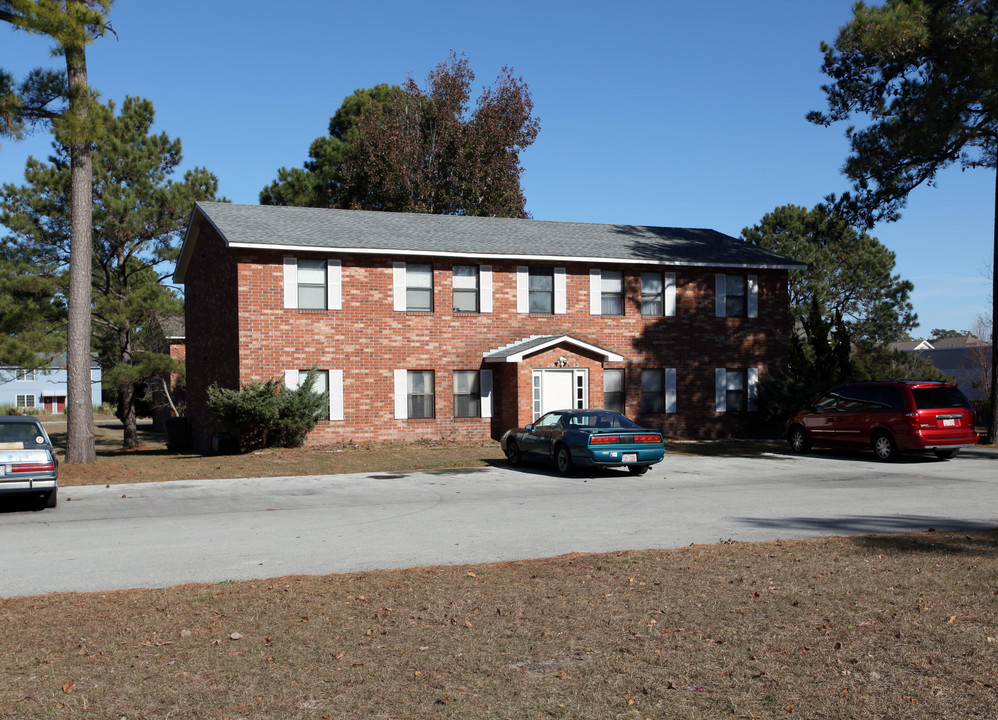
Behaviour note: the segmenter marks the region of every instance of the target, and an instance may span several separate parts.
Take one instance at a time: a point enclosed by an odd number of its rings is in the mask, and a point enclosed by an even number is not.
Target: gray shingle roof
[[[230,246],[299,250],[346,250],[384,254],[409,254],[507,258],[598,260],[656,264],[754,268],[803,268],[798,262],[713,230],[478,217],[211,203],[197,203],[177,270],[178,281],[183,279],[200,215],[214,226]]]

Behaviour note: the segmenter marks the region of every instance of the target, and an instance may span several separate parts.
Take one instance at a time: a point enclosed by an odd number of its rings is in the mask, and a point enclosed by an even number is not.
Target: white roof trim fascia
[[[408,255],[447,258],[529,260],[561,262],[576,262],[610,264],[699,267],[738,268],[788,270],[800,269],[804,266],[709,262],[699,263],[661,260],[617,258],[590,256],[532,255],[516,255],[493,253],[463,253],[443,251],[432,251],[408,249],[333,247],[329,247],[259,243],[228,242],[227,246],[233,248],[267,250],[279,252],[347,253],[398,256]]]
[[[618,362],[624,360],[622,356],[605,349],[590,344],[567,335],[554,337],[544,343],[532,347],[514,355],[503,357],[489,357],[485,354],[484,361],[497,363],[502,362],[522,362],[525,357],[545,350],[564,342],[604,356],[606,362]],[[523,342],[530,338],[524,338]]]

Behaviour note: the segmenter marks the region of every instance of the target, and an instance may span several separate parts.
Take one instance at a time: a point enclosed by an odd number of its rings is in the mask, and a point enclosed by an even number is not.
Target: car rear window
[[[917,409],[940,409],[962,407],[971,408],[970,404],[961,391],[952,387],[929,387],[925,388],[913,388],[912,393]]]
[[[39,426],[33,423],[24,423],[0,422],[0,442],[23,442],[35,444],[36,438],[43,436]]]

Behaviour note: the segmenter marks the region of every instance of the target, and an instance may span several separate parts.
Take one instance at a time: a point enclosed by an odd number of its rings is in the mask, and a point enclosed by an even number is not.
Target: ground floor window
[[[624,414],[625,410],[625,388],[624,390],[625,372],[623,369],[604,369],[603,376],[603,390],[604,396],[603,407],[607,410]]]
[[[417,419],[431,419],[435,417],[434,410],[435,404],[434,381],[434,372],[430,370],[409,370],[407,374],[407,402],[408,418]]]
[[[479,371],[467,371],[455,370],[453,376],[454,418],[474,418],[481,417],[481,383]]]
[[[312,389],[316,394],[328,395],[329,390],[328,371],[324,370],[317,370],[314,384]],[[299,370],[298,375],[298,388],[302,385],[307,377],[309,372],[308,370]],[[319,416],[319,420],[330,420],[329,405],[327,402],[323,411]]]
[[[717,368],[715,382],[716,390],[716,411],[721,412],[740,412],[756,410],[756,393],[758,382],[758,370],[754,368]]]
[[[19,408],[34,408],[36,404],[36,399],[34,395],[20,395],[16,395],[16,406]]]

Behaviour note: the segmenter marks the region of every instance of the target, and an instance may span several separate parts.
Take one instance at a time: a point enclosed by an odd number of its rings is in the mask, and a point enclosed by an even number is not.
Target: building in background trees
[[[940,170],[957,162],[964,169],[983,167],[998,173],[998,12],[994,0],[890,0],[879,6],[856,2],[852,20],[841,28],[833,46],[822,43],[823,71],[832,81],[823,87],[828,103],[828,112],[811,112],[808,119],[825,127],[839,121],[862,121],[846,130],[852,150],[843,170],[853,183],[853,190],[837,200],[840,207],[868,227],[881,220],[896,221],[912,190],[922,184],[932,184]],[[998,384],[993,380],[998,371],[998,355],[995,351],[997,314],[993,312],[990,406],[988,442],[998,441]],[[996,211],[992,263],[998,259],[998,215]],[[992,276],[993,304],[998,295],[998,276]],[[996,181],[995,205],[998,209],[998,185]]]
[[[76,463],[89,463],[95,460],[93,411],[90,392],[91,281],[91,150],[99,132],[93,118],[96,101],[88,83],[85,46],[111,29],[107,20],[112,0],[0,0],[0,20],[27,32],[52,38],[55,43],[54,54],[64,57],[66,72],[36,69],[18,86],[10,75],[0,70],[0,135],[19,137],[29,128],[40,123],[50,123],[58,141],[64,145],[70,158],[72,191],[69,225],[72,240],[68,296],[67,354],[68,374],[68,424],[66,461]]]
[[[178,182],[170,178],[181,162],[181,142],[164,134],[153,135],[154,108],[149,100],[127,97],[116,116],[114,103],[98,107],[103,127],[102,141],[93,152],[93,293],[94,343],[105,371],[105,382],[116,390],[119,415],[124,425],[123,447],[136,446],[136,385],[178,370],[176,361],[147,342],[144,332],[155,316],[184,313],[182,301],[163,281],[172,272],[184,226],[195,200],[216,200],[217,178],[204,168],[189,169]],[[40,259],[45,265],[65,267],[71,256],[70,224],[72,187],[71,155],[64,145],[54,144],[55,153],[47,164],[29,157],[23,186],[4,185],[0,194],[0,220],[15,232],[8,242],[22,255]]]

